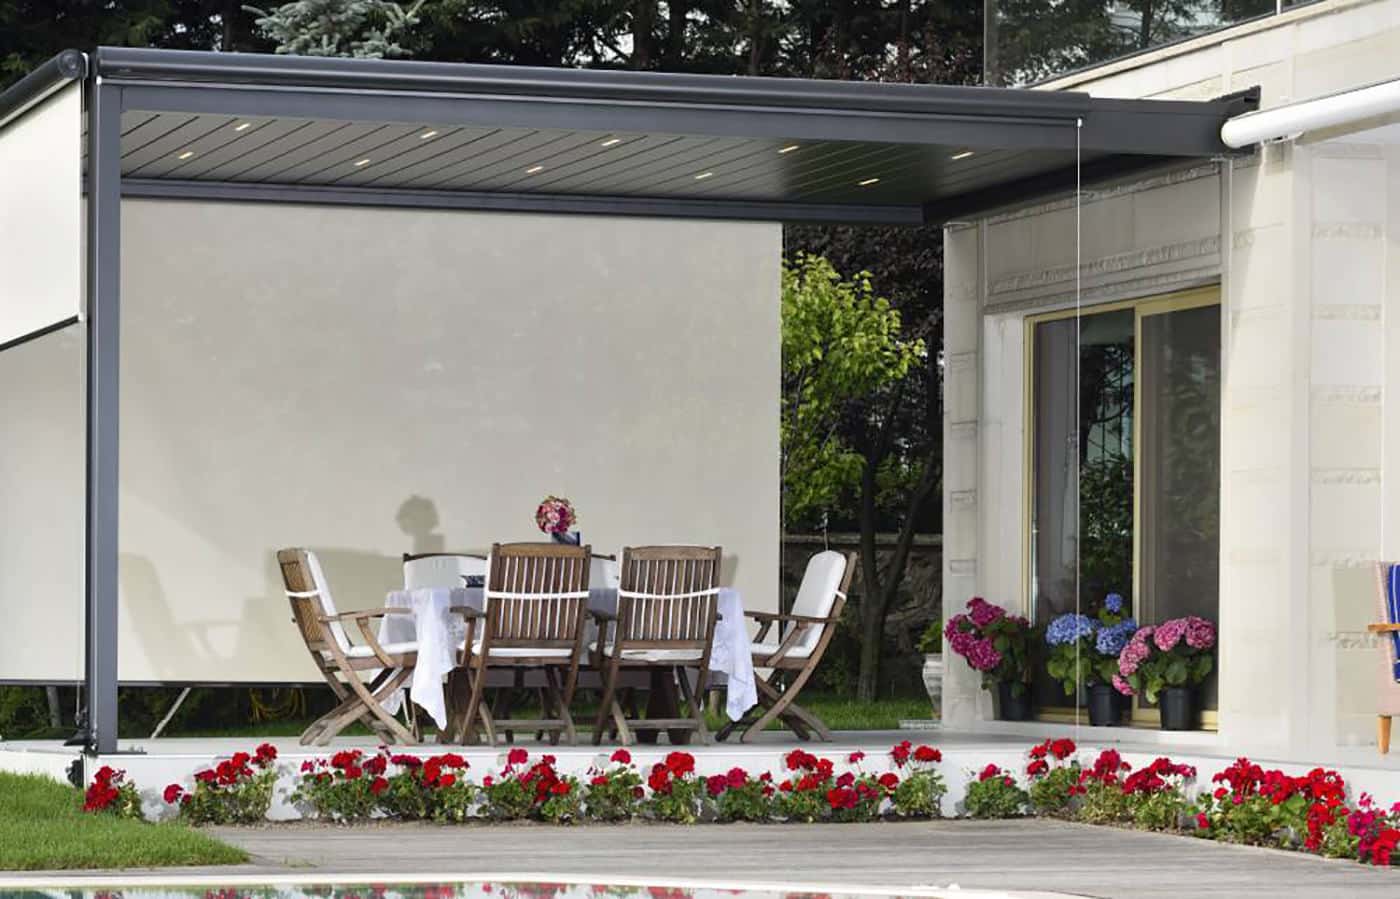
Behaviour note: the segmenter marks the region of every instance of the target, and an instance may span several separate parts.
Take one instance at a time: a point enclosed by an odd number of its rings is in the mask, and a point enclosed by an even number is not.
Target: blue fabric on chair
[[[1400,624],[1400,564],[1390,566],[1388,582],[1386,609],[1388,622],[1392,624]],[[1393,673],[1396,681],[1400,683],[1400,632],[1394,632],[1389,635],[1392,642]]]

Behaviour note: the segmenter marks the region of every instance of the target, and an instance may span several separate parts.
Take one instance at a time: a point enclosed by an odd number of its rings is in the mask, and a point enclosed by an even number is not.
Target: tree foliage
[[[411,52],[398,42],[408,30],[419,23],[418,13],[425,0],[418,0],[406,9],[399,3],[386,0],[298,0],[265,10],[251,5],[244,8],[260,17],[254,22],[261,33],[276,44],[276,53],[283,54],[329,57],[389,58],[409,56]]]
[[[801,253],[782,269],[782,350],[783,370],[782,461],[785,521],[799,521],[835,505],[843,493],[857,487],[865,460],[851,445],[839,426],[853,405],[903,380],[927,350],[922,341],[903,338],[900,315],[885,298],[875,295],[869,272],[862,271],[847,280],[823,257]]]

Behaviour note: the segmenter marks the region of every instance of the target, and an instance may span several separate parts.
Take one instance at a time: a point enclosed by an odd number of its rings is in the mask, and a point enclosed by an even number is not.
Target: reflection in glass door
[[[1109,592],[1124,596],[1127,610],[1145,624],[1191,614],[1218,621],[1220,437],[1220,310],[1217,291],[1213,289],[1142,302],[1117,304],[1075,316],[1072,311],[1032,319],[1029,337],[1029,586],[1032,620],[1042,627],[1064,611],[1094,615]],[[1041,709],[1064,709],[1076,703],[1037,666],[1034,690]],[[1204,708],[1215,708],[1213,684],[1207,684]]]

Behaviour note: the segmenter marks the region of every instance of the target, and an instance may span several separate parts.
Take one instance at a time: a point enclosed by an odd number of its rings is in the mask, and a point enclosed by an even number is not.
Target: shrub
[[[379,797],[388,789],[389,783],[384,776],[389,760],[387,754],[380,752],[368,758],[358,749],[338,751],[328,759],[309,760],[302,763],[299,781],[291,796],[293,803],[311,808],[317,817],[341,822],[369,819],[379,807]]]
[[[728,822],[740,821],[758,823],[767,822],[772,815],[774,788],[769,774],[765,773],[756,778],[751,776],[742,768],[736,767],[721,775],[714,775],[706,779],[706,790],[714,806],[717,820]]]
[[[956,614],[947,621],[944,630],[950,650],[964,658],[974,670],[981,672],[983,689],[994,689],[1000,683],[1011,683],[1014,695],[1025,695],[1030,677],[1029,652],[1030,624],[1023,616],[1007,616],[1003,610],[979,597],[973,597],[967,604],[967,612]]]
[[[1112,676],[1113,686],[1125,695],[1144,694],[1149,702],[1156,702],[1159,691],[1166,687],[1196,686],[1203,682],[1213,668],[1213,651],[1216,641],[1215,625],[1195,615],[1166,621],[1156,626],[1146,626],[1135,631],[1118,656],[1118,672]]]
[[[1130,815],[1128,801],[1123,790],[1122,774],[1131,768],[1115,749],[1106,749],[1101,752],[1091,767],[1081,771],[1078,788],[1081,799],[1076,814],[1078,819],[1087,823],[1102,824],[1125,821]]]
[[[250,824],[263,820],[270,806],[278,774],[276,763],[277,751],[272,745],[263,742],[252,753],[240,752],[220,762],[213,768],[195,772],[193,790],[187,793],[179,784],[170,784],[164,789],[163,796],[166,803],[177,807],[180,818],[192,824]]]
[[[798,748],[787,754],[784,764],[790,775],[779,784],[776,802],[776,809],[780,817],[792,822],[813,822],[827,818],[831,807],[826,794],[834,788],[834,765],[829,759],[821,758]]]
[[[388,816],[404,820],[435,820],[441,822],[459,822],[469,818],[476,803],[477,789],[463,774],[470,766],[463,757],[455,753],[446,753],[425,759],[409,754],[393,754],[387,759],[397,770],[391,774],[381,773],[384,782],[371,781],[371,792],[377,801],[377,810]]]
[[[892,748],[890,754],[894,764],[903,772],[903,780],[891,772],[880,777],[882,784],[890,794],[893,811],[901,817],[918,818],[940,817],[943,797],[948,789],[934,765],[942,761],[941,751],[924,744],[913,748],[907,740]]]
[[[1368,794],[1362,794],[1355,809],[1350,811],[1346,818],[1347,844],[1355,849],[1354,857],[1365,863],[1383,866],[1391,865],[1397,845],[1400,845],[1400,802],[1393,805],[1388,813],[1377,806]]]
[[[85,791],[83,808],[84,812],[109,814],[121,819],[142,820],[143,816],[139,794],[134,784],[126,779],[126,771],[108,766],[103,766],[95,772],[93,781]]]
[[[1080,765],[1072,758],[1077,749],[1075,744],[1070,738],[1047,739],[1030,750],[1026,773],[1029,786],[1028,795],[1032,809],[1037,813],[1054,816],[1065,816],[1069,814],[1073,797],[1079,793]]]
[[[608,822],[629,821],[640,812],[645,794],[642,777],[633,763],[630,751],[618,748],[608,759],[612,767],[604,768],[596,766],[589,771],[590,777],[585,791],[584,802],[588,816],[595,820]]]
[[[520,747],[508,751],[505,766],[497,777],[484,777],[481,790],[483,815],[492,820],[518,820],[528,817],[551,823],[575,822],[582,814],[583,793],[576,778],[570,775],[561,775],[554,767],[556,759],[553,755],[544,754],[538,762],[530,765],[528,752]]]
[[[1160,757],[1148,765],[1132,772],[1124,780],[1122,788],[1125,798],[1126,812],[1135,826],[1150,830],[1178,830],[1188,808],[1184,785],[1195,777],[1197,771],[1191,766],[1172,762],[1169,758]]]
[[[988,764],[967,786],[964,804],[967,814],[975,818],[1008,818],[1022,815],[1029,800],[1027,793],[1018,786],[1011,775],[994,764]]]
[[[673,751],[666,756],[663,762],[654,765],[647,780],[651,795],[645,806],[648,813],[657,820],[685,824],[694,823],[698,820],[705,788],[704,782],[696,775],[694,757],[687,752]]]

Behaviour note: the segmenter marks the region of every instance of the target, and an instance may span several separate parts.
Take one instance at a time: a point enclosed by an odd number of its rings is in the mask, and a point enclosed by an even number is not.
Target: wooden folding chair
[[[380,644],[371,621],[389,614],[411,613],[409,609],[384,608],[338,613],[317,557],[310,550],[289,547],[276,553],[293,618],[309,652],[340,704],[310,725],[299,738],[302,745],[324,745],[355,720],[363,720],[383,741],[390,744],[415,743],[417,738],[382,706],[412,676],[418,648],[416,642]],[[352,644],[344,625],[354,621],[365,641],[363,645]],[[361,675],[372,672],[372,677],[367,683]]]
[[[590,547],[547,543],[494,544],[488,563],[483,612],[468,615],[469,627],[461,665],[468,674],[471,693],[456,729],[463,744],[476,740],[478,720],[489,744],[496,744],[497,728],[491,712],[482,701],[489,669],[538,669],[544,673],[542,718],[533,720],[510,719],[510,728],[546,732],[555,744],[562,737],[572,745],[578,737],[570,710],[586,640]]]
[[[818,666],[839,621],[856,567],[857,555],[827,550],[813,556],[808,563],[790,615],[749,611],[745,614],[761,625],[753,645],[753,667],[772,669],[767,678],[755,677],[759,703],[743,719],[726,724],[717,735],[726,740],[735,729],[743,728],[741,742],[751,741],[776,719],[781,719],[800,739],[809,740],[814,734],[822,741],[832,741],[832,733],[817,717],[796,704],[795,700]],[[781,639],[768,640],[768,634],[775,624],[780,624]],[[781,684],[784,676],[792,676],[786,687]]]
[[[702,701],[717,617],[719,581],[722,552],[720,547],[680,546],[624,547],[621,559],[617,614],[594,613],[600,620],[598,639],[593,646],[595,665],[603,674],[603,693],[593,736],[594,745],[601,743],[611,717],[621,743],[631,744],[633,730],[671,730],[673,743],[680,736],[693,730],[705,744],[710,741]],[[652,669],[652,688],[668,691],[667,701],[658,706],[664,714],[678,716],[672,685],[677,682],[690,708],[690,717],[627,718],[616,698],[617,688],[625,670]],[[693,687],[685,669],[697,669],[696,682]]]

